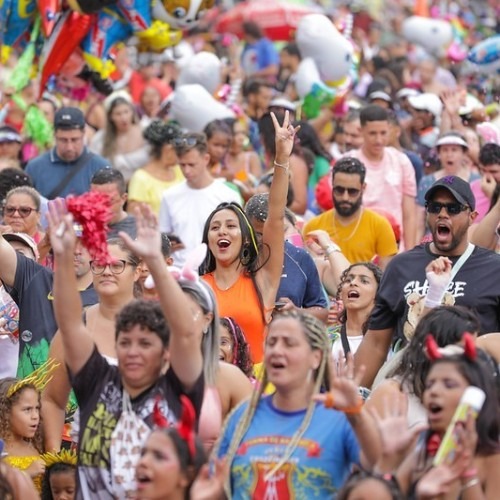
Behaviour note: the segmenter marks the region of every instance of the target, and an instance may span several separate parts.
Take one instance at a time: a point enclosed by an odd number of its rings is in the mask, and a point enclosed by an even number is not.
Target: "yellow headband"
[[[41,456],[42,460],[44,461],[47,468],[48,468],[58,463],[62,463],[73,466],[77,466],[77,456],[75,451],[73,450],[62,449],[59,453],[53,453],[47,452]]]
[[[259,253],[258,246],[255,237],[255,232],[253,227],[249,221],[245,213],[237,204],[233,203],[231,203],[231,207],[232,206],[242,215],[249,230],[251,237],[253,246],[257,254]]]
[[[7,390],[6,397],[10,398],[18,391],[27,386],[34,386],[38,392],[42,392],[52,377],[53,372],[60,364],[53,359],[48,359],[48,360],[28,376],[16,382]]]

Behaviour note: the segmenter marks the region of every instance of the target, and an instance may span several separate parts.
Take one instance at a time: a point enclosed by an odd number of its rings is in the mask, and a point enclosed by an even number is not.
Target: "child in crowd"
[[[46,469],[43,477],[41,499],[44,500],[72,500],[75,498],[76,486],[76,469],[77,457],[74,451],[63,450],[58,453],[45,453],[42,457],[44,461]]]
[[[236,365],[245,375],[251,379],[253,378],[253,365],[249,348],[249,345],[241,328],[233,318],[229,317],[220,317],[220,323],[221,327],[220,334],[220,341],[219,360]]]
[[[32,479],[38,491],[41,491],[42,476],[45,470],[45,465],[41,457],[43,449],[40,422],[41,392],[50,378],[50,373],[56,365],[50,360],[29,376],[21,380],[13,378],[5,378],[0,381],[0,438],[4,440],[6,454],[4,461],[14,467],[26,472]]]

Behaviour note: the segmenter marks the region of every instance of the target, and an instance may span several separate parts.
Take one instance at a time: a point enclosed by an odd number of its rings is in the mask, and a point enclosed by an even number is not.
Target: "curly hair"
[[[116,318],[115,331],[116,340],[121,332],[129,332],[137,325],[142,328],[146,328],[159,337],[164,347],[168,347],[170,335],[170,331],[168,325],[165,320],[161,307],[157,302],[140,299],[136,299],[125,306],[118,314]]]
[[[220,317],[220,323],[222,327],[226,328],[232,337],[233,345],[233,364],[239,367],[245,375],[250,378],[253,372],[253,364],[248,343],[242,329],[234,319],[230,317]]]
[[[62,462],[58,462],[49,467],[47,467],[43,476],[42,483],[41,500],[53,500],[52,490],[50,484],[51,477],[55,475],[60,474],[72,473],[75,479],[75,490],[76,488],[76,466],[74,465]]]
[[[336,299],[340,300],[342,289],[347,280],[348,276],[352,269],[359,266],[363,266],[371,271],[377,283],[377,289],[380,284],[381,279],[383,273],[379,266],[376,265],[371,262],[361,262],[353,264],[343,271],[337,291],[337,295]],[[341,324],[345,324],[347,321],[347,310],[344,308],[340,314],[338,319]],[[362,329],[362,334],[364,335],[368,329],[368,318],[367,321],[363,324]]]
[[[182,136],[182,132],[179,126],[173,122],[166,123],[161,120],[157,119],[152,121],[149,125],[143,132],[143,136],[150,146],[151,150],[152,158],[159,159],[161,156],[163,148],[166,144],[172,144],[178,138]]]
[[[20,380],[12,377],[8,377],[0,380],[0,438],[7,442],[12,436],[10,422],[11,411],[13,407],[19,400],[24,391],[31,389],[35,391],[38,395],[38,402],[41,407],[41,397],[39,392],[34,385],[30,384],[23,385],[22,387],[9,397],[6,397],[10,387]],[[43,453],[43,445],[41,420],[41,411],[38,427],[33,438],[24,440],[31,443],[39,453]]]

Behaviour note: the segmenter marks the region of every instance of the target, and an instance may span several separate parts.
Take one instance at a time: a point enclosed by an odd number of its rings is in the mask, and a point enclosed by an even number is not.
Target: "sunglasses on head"
[[[360,189],[356,188],[346,188],[342,186],[334,186],[333,188],[333,192],[337,195],[342,196],[344,195],[346,191],[350,197],[354,197],[358,195],[360,193]]]
[[[190,148],[202,143],[202,139],[198,136],[194,135],[184,135],[186,136],[181,136],[177,137],[172,140],[172,144],[177,148],[187,147]]]
[[[17,212],[21,218],[26,218],[34,211],[38,211],[34,208],[28,207],[19,207],[5,206],[3,209],[3,215],[12,216]]]
[[[470,208],[466,205],[464,205],[457,202],[445,203],[431,201],[427,202],[425,206],[427,213],[434,214],[439,214],[444,207],[449,215],[457,215],[466,210]]]

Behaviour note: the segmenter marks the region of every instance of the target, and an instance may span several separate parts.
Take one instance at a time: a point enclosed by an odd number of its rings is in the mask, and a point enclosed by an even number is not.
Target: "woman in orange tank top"
[[[276,155],[274,162],[274,174],[269,196],[269,215],[264,225],[262,243],[258,244],[254,229],[240,206],[235,203],[221,203],[208,217],[203,234],[203,242],[208,245],[207,256],[200,269],[203,278],[212,288],[216,296],[221,316],[231,316],[236,320],[243,330],[250,345],[252,356],[255,363],[261,363],[263,356],[263,344],[266,326],[270,321],[282,272],[284,249],[284,215],[289,179],[288,175],[289,159],[297,130],[290,123],[287,111],[281,126],[273,113],[272,117],[275,129]]]

